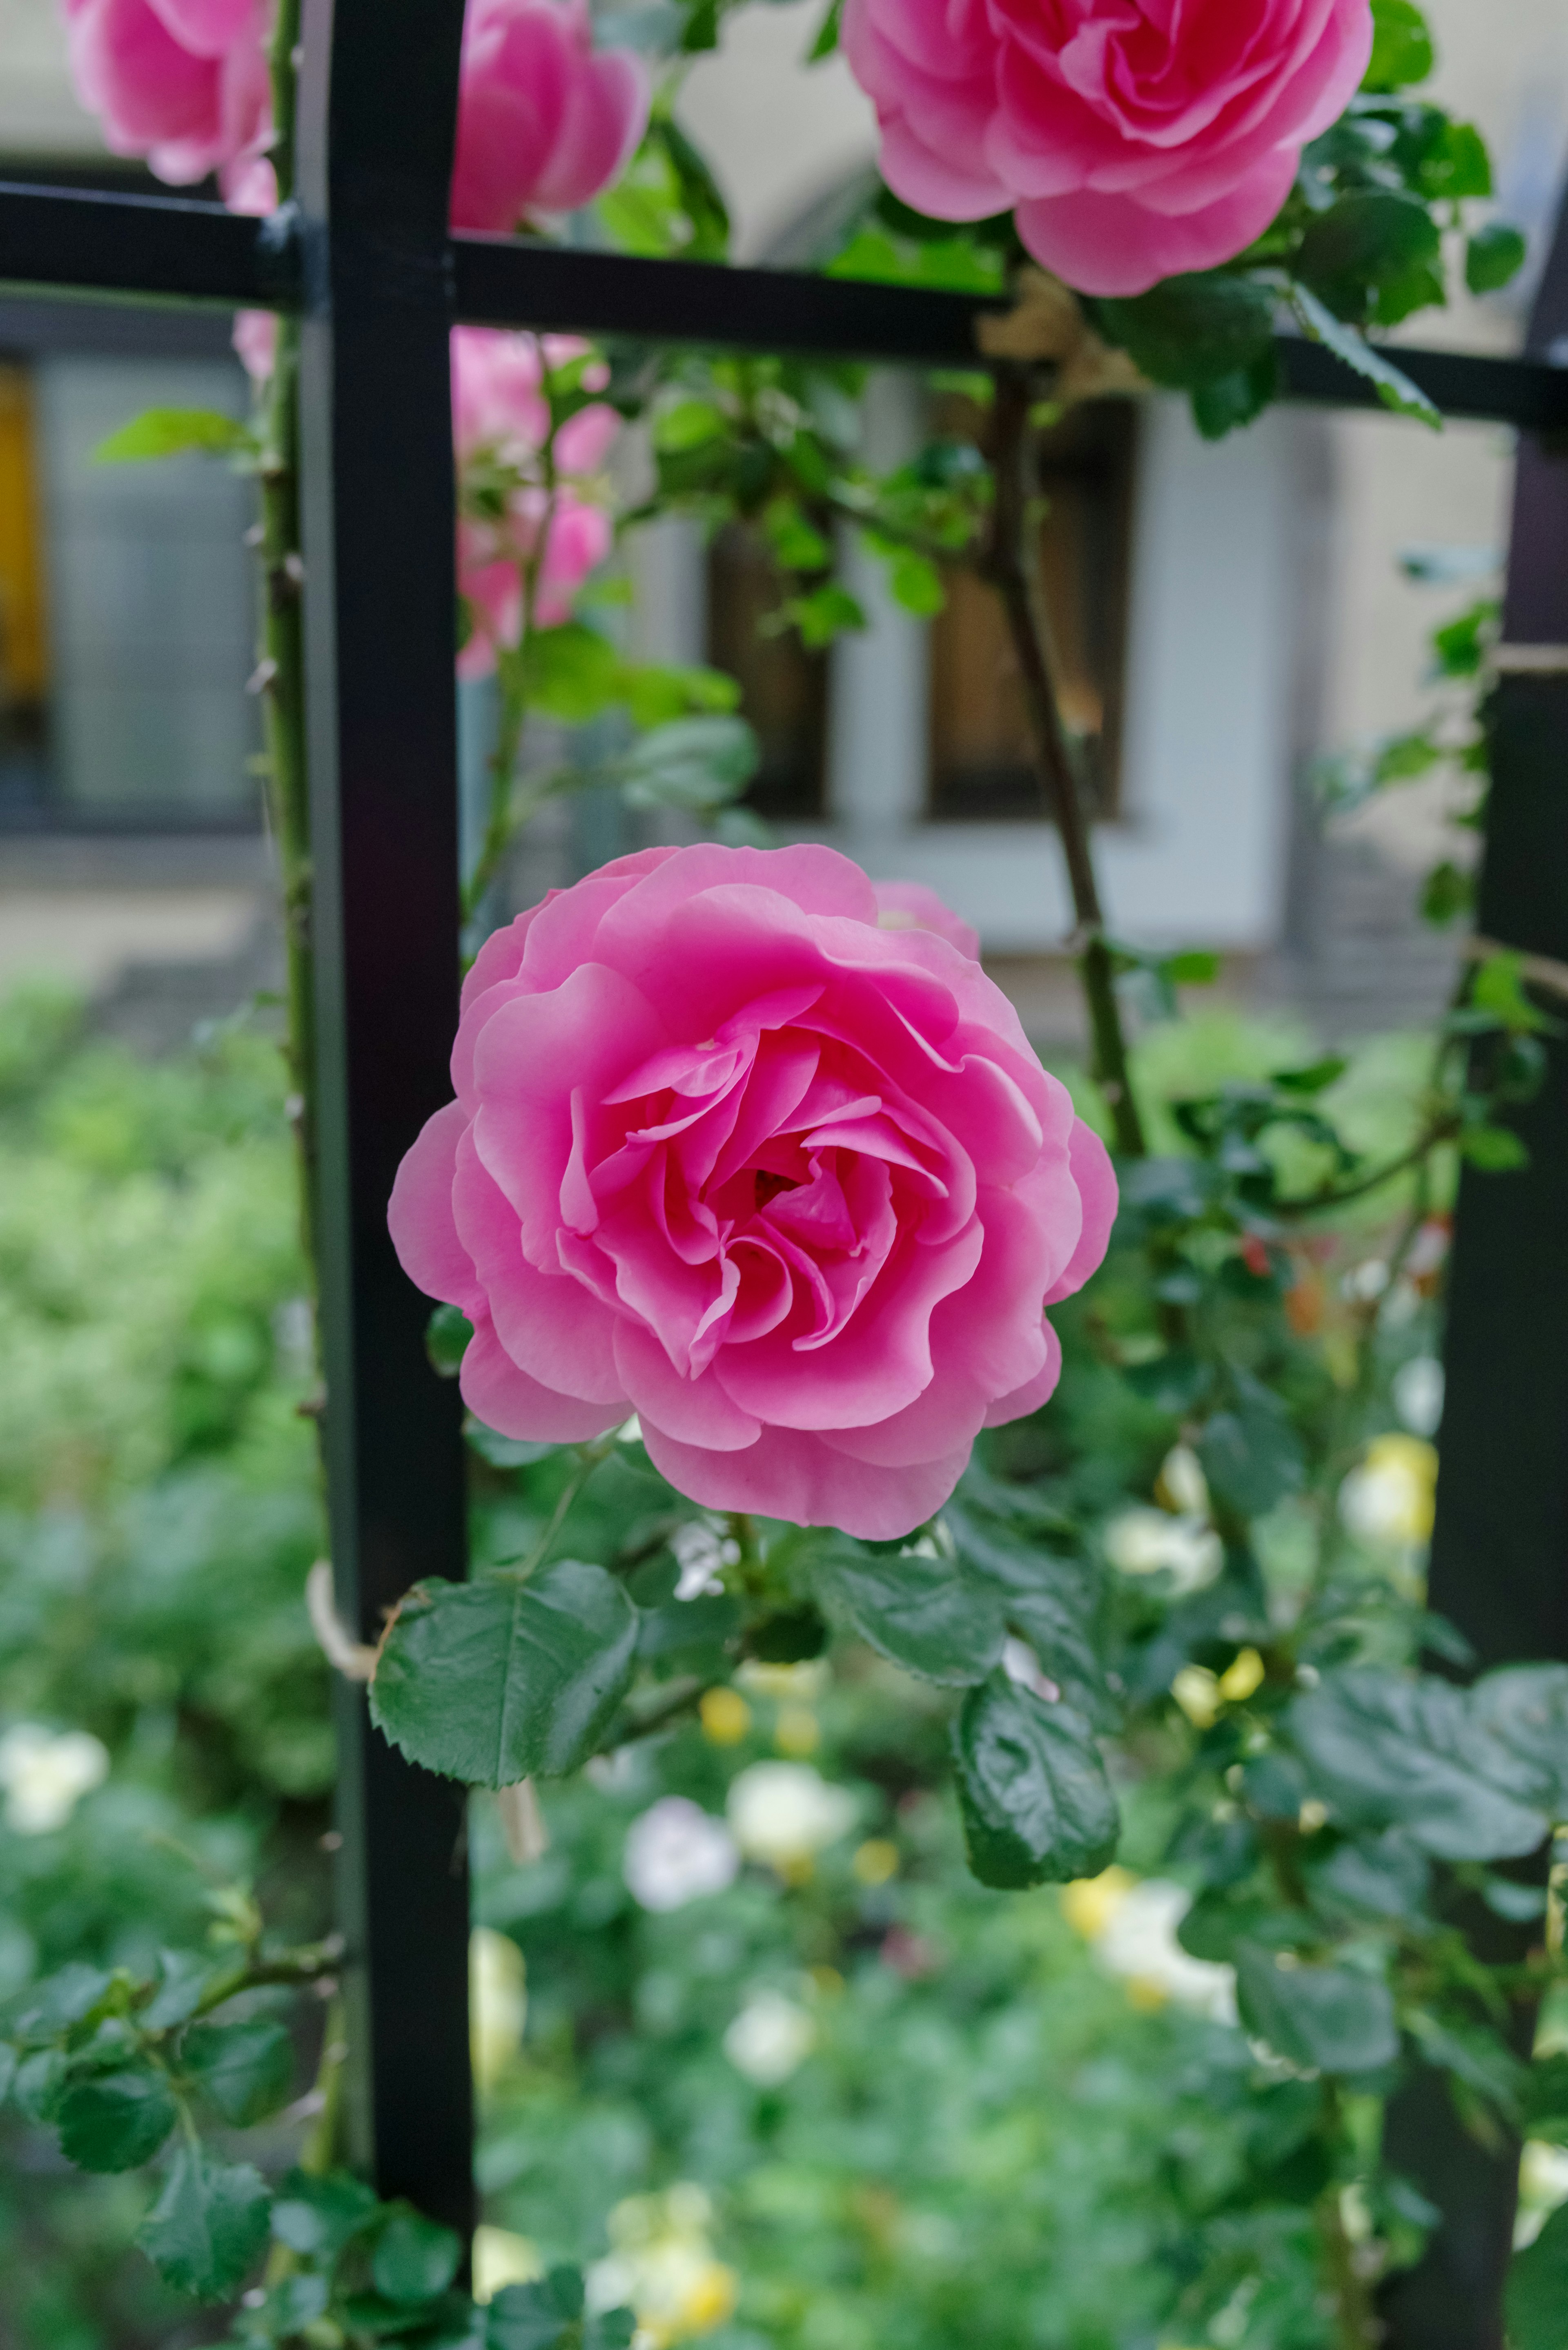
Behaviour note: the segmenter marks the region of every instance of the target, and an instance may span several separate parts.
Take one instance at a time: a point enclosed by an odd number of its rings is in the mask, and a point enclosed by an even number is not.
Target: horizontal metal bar
[[[981,365],[974,340],[975,317],[1004,306],[971,296],[788,271],[629,256],[466,234],[450,239],[448,277],[455,317],[468,323],[631,337],[652,341],[820,355],[938,369]],[[300,245],[291,214],[258,222],[199,201],[0,183],[0,281],[130,297],[293,307],[301,300]],[[1568,369],[1534,360],[1395,345],[1389,355],[1449,418],[1508,423],[1535,432],[1568,432]],[[1287,334],[1275,340],[1286,399],[1352,408],[1378,408],[1376,390],[1324,346]]]
[[[452,238],[455,315],[465,323],[517,326],[771,352],[791,352],[959,369],[981,365],[973,331],[977,314],[1006,308],[1005,301],[790,271],[622,255],[551,246],[508,238],[463,234]]]
[[[1393,345],[1384,347],[1385,355],[1422,390],[1447,419],[1505,422],[1535,433],[1568,432],[1568,369],[1532,359]],[[1294,334],[1275,338],[1286,399],[1345,407],[1377,408],[1383,406],[1375,387],[1326,348]]]
[[[298,244],[291,212],[258,219],[231,213],[220,204],[186,199],[113,193],[78,188],[46,188],[0,182],[0,282],[93,294],[173,301],[216,301],[230,305],[294,307],[301,297]]]

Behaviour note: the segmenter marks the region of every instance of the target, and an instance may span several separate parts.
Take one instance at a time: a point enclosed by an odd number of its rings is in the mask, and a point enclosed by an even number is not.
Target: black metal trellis
[[[446,1092],[459,945],[452,557],[454,515],[447,337],[456,320],[944,367],[974,365],[977,303],[963,296],[775,273],[553,249],[446,233],[462,0],[306,0],[300,93],[301,203],[260,223],[193,201],[0,184],[0,282],[60,296],[299,308],[305,317],[303,472],[321,1128],[317,1214],[327,1376],[332,1539],[341,1608],[363,1638],[420,1575],[463,1573],[463,1489],[456,1397],[429,1371],[421,1341],[426,1305],[398,1271],[384,1210],[400,1156]],[[1527,1195],[1467,1178],[1450,1344],[1453,1385],[1434,1577],[1438,1606],[1469,1624],[1487,1655],[1568,1655],[1568,1066],[1559,1047],[1551,1085],[1528,1121],[1537,1156]],[[348,1939],[355,2150],[379,2187],[462,2227],[472,2219],[471,2101],[466,2026],[467,1894],[459,1791],[410,1767],[370,1729],[357,1692],[340,1692],[340,1908]],[[1568,681],[1520,679],[1504,687],[1482,925],[1494,936],[1568,960],[1568,829],[1563,815]],[[1568,372],[1542,356],[1568,324],[1568,245],[1561,236],[1527,358],[1517,361],[1402,349],[1399,363],[1448,415],[1509,422],[1535,436],[1568,435]],[[1508,631],[1539,645],[1568,641],[1568,465],[1539,437],[1522,456]],[[1288,396],[1367,408],[1375,391],[1323,348],[1282,337],[1278,347]],[[1394,2326],[1411,2350],[1490,2350],[1483,2315],[1459,2319],[1441,2291]],[[1496,2267],[1501,2209],[1493,2193],[1484,2261]]]

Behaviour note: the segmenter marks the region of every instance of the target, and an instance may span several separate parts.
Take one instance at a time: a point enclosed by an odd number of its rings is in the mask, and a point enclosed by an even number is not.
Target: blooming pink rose
[[[116,154],[145,156],[154,174],[172,184],[188,184],[260,150],[270,129],[270,83],[264,45],[265,12],[261,0],[63,0],[72,76],[80,102],[100,119],[107,145]]]
[[[615,861],[488,940],[468,977],[452,1067],[458,1097],[431,1119],[400,1167],[389,1217],[401,1263],[424,1291],[460,1306],[474,1326],[461,1375],[465,1401],[493,1429],[538,1441],[586,1440],[636,1412],[651,1460],[674,1485],[699,1503],[893,1539],[927,1519],[950,1495],[979,1430],[1033,1410],[1054,1389],[1061,1356],[1043,1308],[1078,1287],[1102,1259],[1116,1194],[1107,1154],[1029,1046],[1012,1005],[973,961],[929,930],[882,931],[871,886],[857,866],[823,846],[781,848],[657,847]]]
[[[1086,295],[1132,296],[1170,275],[1207,269],[1235,256],[1270,224],[1292,186],[1302,146],[1338,118],[1365,74],[1372,42],[1371,0],[846,0],[843,42],[853,73],[876,105],[882,130],[882,174],[898,197],[932,217],[967,221],[1013,209],[1021,239],[1041,263]]]
[[[534,622],[536,627],[556,627],[569,619],[581,585],[609,553],[614,530],[607,514],[561,488],[549,499],[542,490],[518,493],[508,503],[506,520],[497,524],[463,518],[458,527],[458,588],[469,604],[472,631],[458,658],[458,674],[467,679],[489,674],[498,651],[514,649],[522,639],[524,617],[524,567],[535,544],[546,506],[550,509],[547,534],[535,590]]]
[[[614,181],[641,140],[649,114],[649,88],[644,65],[625,50],[594,51],[587,0],[469,0],[463,32],[456,154],[451,215],[453,228],[510,233],[532,212],[566,213],[587,203]]]
[[[878,882],[874,885],[879,927],[888,930],[924,929],[948,940],[960,951],[973,961],[980,958],[980,939],[976,931],[950,910],[930,888],[916,882]]]

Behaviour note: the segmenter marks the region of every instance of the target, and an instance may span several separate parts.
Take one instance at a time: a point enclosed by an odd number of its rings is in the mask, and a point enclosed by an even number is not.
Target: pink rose
[[[458,1097],[431,1119],[401,1165],[389,1210],[390,1231],[404,1268],[426,1293],[459,1305],[474,1326],[461,1375],[465,1401],[493,1429],[539,1441],[582,1441],[637,1412],[650,1457],[673,1485],[709,1508],[754,1511],[876,1539],[900,1536],[949,1497],[979,1430],[1033,1410],[1054,1389],[1061,1356],[1043,1307],[1076,1289],[1102,1260],[1117,1196],[1106,1152],[1030,1048],[1011,1004],[972,960],[928,930],[883,931],[866,876],[834,850],[809,845],[783,848],[659,847],[620,859],[535,908],[487,941],[468,977],[452,1067]]]
[[[261,149],[270,130],[270,83],[264,45],[265,16],[261,0],[63,0],[72,76],[80,102],[99,118],[107,145],[116,154],[145,156],[154,174],[172,184],[189,184]]]
[[[614,181],[641,140],[649,112],[649,87],[642,62],[624,50],[594,51],[586,0],[470,0],[464,22],[456,155],[451,215],[453,228],[511,233],[534,212],[564,213],[586,204]]]
[[[944,938],[967,957],[978,962],[981,951],[978,931],[951,911],[929,886],[913,882],[877,882],[874,886],[879,928],[895,931],[922,929]]]
[[[843,43],[854,75],[876,104],[882,132],[881,172],[898,197],[932,217],[967,221],[1013,209],[1021,239],[1036,258],[1082,293],[1103,296],[1136,295],[1167,276],[1207,269],[1235,256],[1268,227],[1291,189],[1302,147],[1340,116],[1368,65],[1373,31],[1369,0],[846,0]]]
[[[542,458],[552,430],[545,372],[582,357],[590,347],[575,339],[460,327],[451,337],[454,438],[459,466],[486,472],[516,477],[515,485],[504,491],[500,514],[490,511],[491,499],[459,521],[458,588],[469,603],[472,631],[459,658],[459,674],[483,676],[493,667],[497,650],[514,649],[523,636],[524,567],[537,559],[533,619],[545,628],[567,620],[583,582],[608,554],[614,537],[610,517],[572,485],[601,466],[621,423],[615,410],[596,401],[566,421],[556,433],[551,458],[556,486],[547,489]],[[587,379],[608,380],[601,363],[587,371]]]

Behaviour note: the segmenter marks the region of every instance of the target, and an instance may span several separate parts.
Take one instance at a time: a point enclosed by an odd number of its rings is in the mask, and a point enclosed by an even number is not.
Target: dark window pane
[[[1064,718],[1081,744],[1084,774],[1097,813],[1114,815],[1118,802],[1132,484],[1137,426],[1136,404],[1106,400],[1075,408],[1042,439],[1040,487],[1048,504],[1037,546],[1038,581]],[[948,577],[948,607],[933,625],[931,648],[932,816],[940,820],[1014,819],[1041,814],[1022,687],[999,600],[968,571]],[[950,430],[967,427],[950,413],[943,419]]]
[[[828,656],[805,651],[794,629],[774,633],[763,626],[778,612],[784,590],[765,542],[743,525],[732,525],[717,533],[708,558],[708,659],[741,683],[742,712],[757,733],[763,762],[747,800],[764,817],[784,821],[815,822],[826,813],[825,780],[828,693]]]

